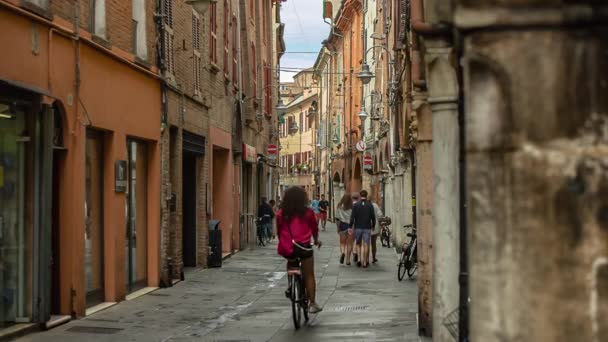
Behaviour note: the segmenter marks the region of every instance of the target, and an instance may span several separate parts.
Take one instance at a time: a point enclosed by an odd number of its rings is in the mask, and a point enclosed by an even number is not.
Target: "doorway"
[[[130,293],[145,287],[147,283],[147,242],[148,238],[147,233],[147,177],[148,167],[147,158],[147,145],[139,141],[129,139],[127,142],[127,167],[128,177],[126,198],[127,226],[125,240],[126,257],[125,260],[126,282],[127,292]]]
[[[102,133],[91,130],[87,131],[86,147],[85,182],[85,229],[84,233],[85,253],[85,276],[86,304],[88,308],[104,301],[104,233],[103,210],[103,191],[104,187],[103,180],[103,137]]]
[[[196,225],[197,191],[198,187],[197,180],[197,169],[196,156],[192,153],[184,151],[182,164],[182,208],[183,212],[182,215],[183,219],[182,224],[182,240],[183,262],[184,267],[197,267],[197,234]]]

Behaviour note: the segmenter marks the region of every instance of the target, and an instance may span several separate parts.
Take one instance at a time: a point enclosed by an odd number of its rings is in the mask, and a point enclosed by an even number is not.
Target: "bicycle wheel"
[[[402,253],[398,269],[398,281],[402,281],[406,273],[407,269],[407,257],[409,249],[409,247],[407,247]]]
[[[410,266],[407,271],[408,277],[411,278],[413,277],[417,270],[417,252],[416,243],[414,243],[414,248],[412,252],[408,254],[408,263]]]
[[[301,317],[301,309],[299,301],[300,297],[300,277],[293,277],[291,282],[292,292],[292,296],[291,300],[292,304],[292,313],[294,326],[297,331],[300,327]]]
[[[407,271],[408,277],[411,278],[413,277],[417,270],[417,263],[414,263]]]
[[[301,288],[302,286],[301,292],[303,295],[301,302],[301,308],[303,312],[305,323],[308,323],[309,319],[309,302],[307,292],[306,292],[304,279],[302,277]]]

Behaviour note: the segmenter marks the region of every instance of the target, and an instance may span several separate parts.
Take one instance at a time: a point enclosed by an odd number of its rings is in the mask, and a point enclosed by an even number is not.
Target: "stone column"
[[[432,294],[433,262],[433,161],[432,144],[433,140],[432,125],[433,118],[431,108],[426,99],[427,95],[414,93],[413,109],[416,115],[417,125],[417,143],[416,147],[417,155],[416,173],[417,185],[417,209],[418,249],[418,273],[417,277],[418,289],[419,333],[424,336],[432,336],[432,313],[433,299]]]
[[[443,325],[443,321],[451,312],[459,307],[459,229],[460,219],[459,202],[459,134],[458,111],[458,86],[456,69],[453,63],[454,51],[447,40],[439,39],[425,39],[426,53],[425,58],[430,104],[432,112],[432,134],[433,194],[433,295],[433,336],[435,341],[451,341],[452,337]]]
[[[603,341],[608,335],[608,163],[608,32],[606,27],[608,8],[604,2],[571,2],[502,0],[500,10],[493,8],[494,0],[460,0],[456,18],[457,27],[464,33],[464,54],[467,180],[467,191],[470,263],[470,341]]]

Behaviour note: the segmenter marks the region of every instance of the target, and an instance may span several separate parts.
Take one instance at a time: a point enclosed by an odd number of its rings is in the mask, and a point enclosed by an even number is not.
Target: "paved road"
[[[307,327],[294,332],[289,303],[283,293],[286,286],[284,263],[275,253],[276,245],[252,251],[241,252],[226,261],[221,269],[193,270],[186,274],[186,280],[169,289],[162,289],[131,301],[125,302],[81,320],[75,321],[52,330],[27,336],[17,340],[22,342],[141,341],[177,342],[188,341],[413,341],[418,341],[416,323],[417,298],[415,281],[396,282],[396,258],[393,250],[380,248],[380,263],[365,269],[338,265],[339,252],[334,226],[328,226],[328,231],[320,236],[326,245],[315,255],[318,286],[318,302],[324,306],[324,311],[314,317]]]

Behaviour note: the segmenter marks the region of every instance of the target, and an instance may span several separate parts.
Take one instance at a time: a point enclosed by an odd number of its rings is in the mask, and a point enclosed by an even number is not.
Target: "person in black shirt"
[[[319,216],[321,223],[323,232],[324,231],[326,230],[327,217],[328,213],[329,203],[325,198],[325,195],[321,195],[321,199],[319,203],[319,209],[320,211]]]
[[[361,200],[355,204],[352,211],[350,222],[351,227],[354,226],[356,239],[356,243],[362,243],[363,249],[363,255],[359,255],[359,260],[357,264],[359,266],[368,267],[369,263],[369,252],[371,241],[371,233],[376,223],[375,211],[373,205],[367,198],[368,194],[365,189],[360,192]]]
[[[259,207],[257,215],[260,222],[262,226],[262,230],[266,236],[266,237],[271,238],[272,236],[272,221],[275,216],[274,212],[271,206],[267,203],[267,199],[263,196],[262,201]]]

